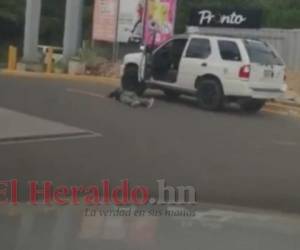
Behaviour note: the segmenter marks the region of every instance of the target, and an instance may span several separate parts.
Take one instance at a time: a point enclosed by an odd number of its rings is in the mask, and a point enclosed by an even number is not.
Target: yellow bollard
[[[13,46],[9,46],[8,57],[8,70],[16,70],[17,66],[17,48]]]
[[[8,53],[8,70],[12,70],[12,46],[9,46]]]
[[[13,47],[13,51],[12,55],[13,53],[12,60],[12,66],[13,70],[16,70],[17,68],[17,47]]]
[[[47,73],[52,73],[53,71],[53,48],[48,47],[50,48],[47,49],[47,56],[46,54],[47,59],[46,61],[47,65],[46,70]]]

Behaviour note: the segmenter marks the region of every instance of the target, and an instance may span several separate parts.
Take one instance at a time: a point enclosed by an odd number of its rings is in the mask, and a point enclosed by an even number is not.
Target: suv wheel
[[[126,68],[124,74],[122,78],[122,87],[124,90],[131,91],[135,92],[137,95],[142,96],[146,89],[146,87],[145,83],[139,81],[138,76],[138,68],[134,66],[130,66]]]
[[[246,100],[242,100],[238,103],[240,104],[242,110],[248,113],[256,113],[260,111],[264,106],[266,102],[265,100],[252,99],[248,99]]]
[[[164,90],[164,93],[169,100],[175,100],[180,97],[180,93],[177,92],[172,90]]]
[[[215,111],[222,109],[224,101],[224,97],[223,90],[219,82],[213,79],[205,79],[200,81],[197,85],[197,96],[198,102],[201,108],[208,110]]]

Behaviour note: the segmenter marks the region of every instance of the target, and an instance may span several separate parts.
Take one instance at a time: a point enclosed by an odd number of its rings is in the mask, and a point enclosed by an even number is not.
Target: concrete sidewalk
[[[277,100],[275,101],[289,106],[295,107],[299,107],[300,109],[300,98],[299,94],[294,91],[289,90],[289,92],[288,90],[284,97]]]

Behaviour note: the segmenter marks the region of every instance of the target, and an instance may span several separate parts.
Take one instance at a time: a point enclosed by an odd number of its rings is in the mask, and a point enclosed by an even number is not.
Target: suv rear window
[[[241,61],[241,55],[238,47],[236,43],[232,41],[219,40],[218,43],[220,51],[221,56],[223,60],[234,61]]]
[[[249,55],[250,61],[253,63],[257,63],[265,65],[283,65],[283,63],[281,59],[275,54],[271,47],[270,47],[265,43],[258,41],[252,41],[246,40],[245,42],[245,46]]]

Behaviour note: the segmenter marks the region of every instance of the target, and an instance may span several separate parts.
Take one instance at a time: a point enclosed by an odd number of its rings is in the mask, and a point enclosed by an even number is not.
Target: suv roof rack
[[[236,34],[238,35],[230,34],[217,33],[211,32],[204,32],[198,31],[200,32],[190,32],[186,34],[191,35],[203,35],[219,37],[237,38],[239,38],[251,40],[255,40],[260,41],[262,40],[258,36],[252,35],[254,36],[243,34]]]

